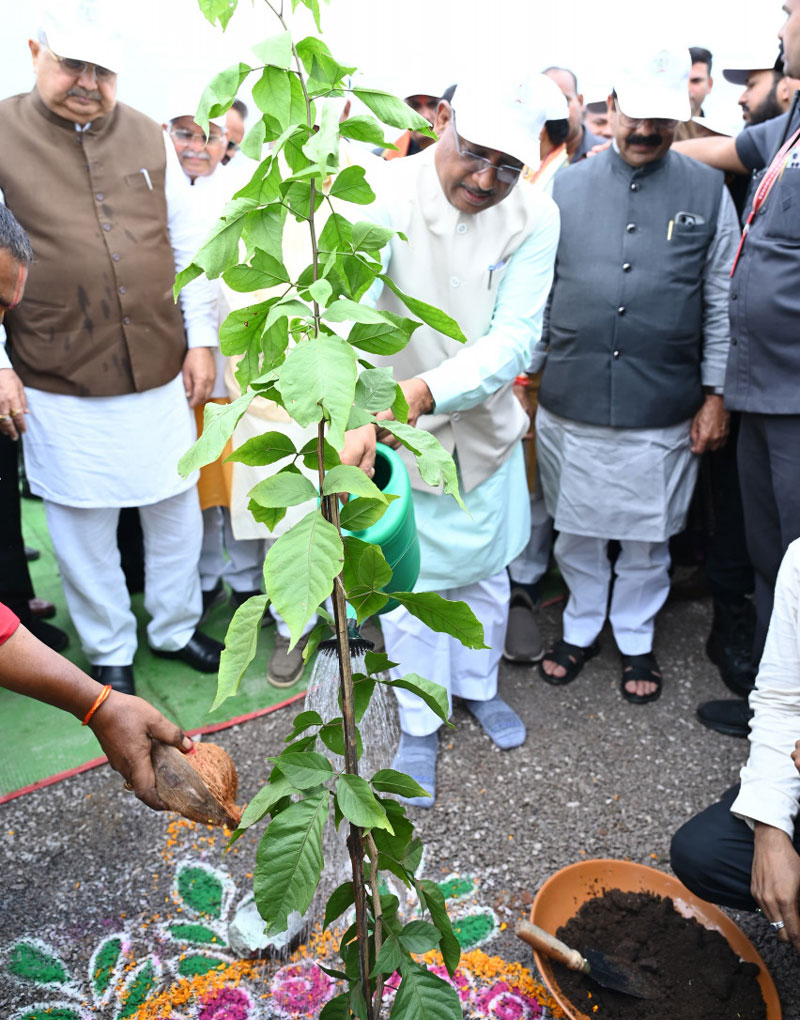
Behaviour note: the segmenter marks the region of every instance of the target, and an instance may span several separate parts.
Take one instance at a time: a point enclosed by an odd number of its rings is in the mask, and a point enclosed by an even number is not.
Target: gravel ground
[[[670,834],[684,821],[734,782],[747,751],[747,742],[711,734],[694,719],[698,702],[727,694],[702,650],[711,618],[708,601],[668,605],[659,619],[656,648],[666,681],[662,700],[647,706],[628,705],[618,696],[619,660],[609,633],[602,636],[603,651],[569,688],[545,686],[529,668],[502,665],[501,692],[520,713],[529,729],[526,745],[509,753],[497,752],[463,708],[455,710],[456,729],[443,735],[436,808],[414,812],[425,842],[427,869],[478,875],[483,900],[509,923],[528,912],[532,896],[553,871],[584,856],[627,858],[668,871]],[[0,858],[4,879],[0,887],[1,949],[23,934],[59,944],[68,963],[84,974],[92,948],[126,916],[126,920],[152,918],[169,893],[172,857],[181,850],[167,840],[168,817],[149,812],[122,791],[122,779],[103,767],[10,802],[0,808]],[[215,735],[214,739],[230,752],[240,772],[240,800],[250,798],[266,774],[265,756],[276,753],[289,726],[291,711],[283,711]],[[800,962],[791,949],[767,935],[765,923],[754,915],[732,915],[763,955],[779,989],[785,1020],[800,1020]],[[197,840],[210,863],[229,870],[241,892],[248,886],[257,837],[255,833],[238,841],[237,852],[222,856],[223,840],[203,835]],[[31,999],[0,973],[0,1017],[6,1018]],[[531,963],[530,953],[506,931],[491,947],[506,959]],[[543,610],[542,625],[547,639],[560,634],[560,607]]]

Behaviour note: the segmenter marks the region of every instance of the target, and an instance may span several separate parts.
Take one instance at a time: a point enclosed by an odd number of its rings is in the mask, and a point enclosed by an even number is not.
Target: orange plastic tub
[[[675,877],[640,864],[612,859],[590,859],[567,866],[554,874],[544,883],[536,896],[531,911],[531,921],[553,934],[572,918],[586,901],[601,895],[608,889],[619,889],[625,892],[646,892],[663,897],[670,897],[681,914],[695,919],[706,928],[720,932],[740,959],[757,964],[760,969],[758,980],[767,1009],[767,1020],[781,1020],[782,1014],[778,994],[773,980],[757,950],[737,925],[717,907],[696,897]],[[549,959],[534,951],[534,958],[547,987],[570,1020],[593,1020],[567,999],[555,979]]]

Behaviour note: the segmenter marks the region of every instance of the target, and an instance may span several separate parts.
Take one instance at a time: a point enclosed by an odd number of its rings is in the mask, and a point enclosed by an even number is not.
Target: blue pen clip
[[[503,259],[495,264],[490,264],[488,268],[489,273],[489,277],[487,289],[491,289],[492,279],[494,271],[502,269],[506,264],[507,260]]]

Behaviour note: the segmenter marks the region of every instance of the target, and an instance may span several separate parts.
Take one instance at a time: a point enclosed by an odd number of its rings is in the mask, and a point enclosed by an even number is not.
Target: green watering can
[[[402,460],[395,450],[379,442],[376,447],[375,470],[373,481],[380,490],[399,497],[392,501],[379,521],[367,528],[359,531],[343,531],[356,538],[379,546],[394,574],[384,590],[387,594],[396,591],[412,591],[418,578],[420,567],[420,551],[413,506],[411,487],[407,470]],[[391,598],[378,613],[383,614],[397,607],[399,603]]]

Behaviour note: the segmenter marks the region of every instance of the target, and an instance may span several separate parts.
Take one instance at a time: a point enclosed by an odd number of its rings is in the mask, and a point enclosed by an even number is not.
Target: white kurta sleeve
[[[755,712],[751,725],[749,758],[740,775],[742,789],[731,807],[732,812],[750,824],[759,821],[783,830],[792,838],[800,800],[800,777],[790,756],[800,735],[800,539],[789,546],[780,568],[776,584],[773,612],[754,691],[750,694],[750,704]]]
[[[469,409],[478,405],[528,367],[533,349],[541,337],[543,313],[552,282],[554,260],[559,237],[560,222],[558,210],[554,202],[543,204],[543,213],[536,229],[511,257],[503,279],[498,288],[495,306],[488,332],[473,344],[460,350],[431,370],[420,373],[434,397],[436,413],[450,413]]]
[[[204,223],[196,215],[191,198],[188,181],[180,165],[173,145],[165,133],[164,138],[166,153],[165,189],[168,218],[168,229],[174,256],[176,273],[188,266],[202,243],[206,232]],[[179,297],[183,315],[188,347],[218,347],[218,323],[217,290],[212,282],[201,276],[184,287]]]

